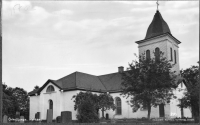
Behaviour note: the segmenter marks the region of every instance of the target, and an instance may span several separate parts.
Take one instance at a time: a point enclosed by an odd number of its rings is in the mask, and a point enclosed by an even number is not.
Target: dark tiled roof
[[[30,92],[29,91],[28,95],[32,95],[36,93],[37,93],[38,90],[35,90]]]
[[[170,30],[167,23],[164,21],[159,11],[156,11],[156,12],[152,21],[148,28],[145,39],[147,39],[164,33],[169,33],[171,34]]]
[[[91,90],[95,90],[97,91],[102,90],[106,90],[106,89],[98,78],[97,76],[92,75],[84,73],[79,72],[75,72],[67,76],[55,81],[55,83],[60,85],[61,87],[62,85],[62,89],[63,89],[76,88]]]
[[[121,74],[119,73],[107,74],[109,75],[96,76],[84,73],[79,72],[75,72],[71,74],[57,80],[48,80],[39,90],[35,91],[29,92],[29,95],[34,95],[35,93],[39,94],[48,83],[50,82],[52,83],[59,88],[65,91],[72,90],[89,90],[99,92],[103,92],[112,91],[112,92],[116,91],[120,91],[121,86]]]
[[[107,91],[112,91],[110,92],[115,91],[120,91],[121,90],[122,76],[120,73],[114,73],[110,74],[98,76],[101,81],[104,85],[106,87]]]

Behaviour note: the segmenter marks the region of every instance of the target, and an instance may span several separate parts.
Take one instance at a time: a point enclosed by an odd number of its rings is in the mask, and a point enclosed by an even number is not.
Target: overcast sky
[[[128,67],[128,62],[131,62],[135,58],[134,53],[138,54],[138,45],[134,42],[136,41],[144,39],[146,34],[147,29],[152,20],[157,8],[156,5],[156,1],[133,1],[125,2],[115,1],[108,2],[110,1],[82,1],[70,1],[65,2],[63,1],[39,1],[35,2],[25,1],[11,1],[13,2],[3,1],[2,23],[3,39],[3,82],[12,87],[20,87],[29,92],[37,85],[41,86],[49,79],[56,80],[76,71],[82,72],[95,75],[100,75],[117,72],[119,66]],[[160,1],[159,10],[163,18],[167,22],[173,36],[183,43],[179,44],[180,64],[180,68],[183,69],[190,67],[192,65],[197,65],[197,61],[199,60],[199,1]]]

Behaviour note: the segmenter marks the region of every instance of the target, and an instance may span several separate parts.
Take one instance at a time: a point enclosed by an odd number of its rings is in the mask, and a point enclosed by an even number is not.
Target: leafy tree
[[[139,57],[139,61],[135,60],[131,63],[129,65],[128,71],[122,73],[122,80],[123,78],[122,87],[123,91],[122,94],[127,96],[127,97],[131,96],[131,100],[130,101],[133,108],[133,111],[137,111],[140,107],[144,107],[148,109],[148,116],[147,114],[148,119],[150,119],[151,107],[153,106],[155,107],[161,104],[165,104],[169,103],[173,95],[173,90],[176,86],[175,79],[176,78],[175,71],[170,71],[173,66],[167,59],[168,58],[164,57],[164,53],[160,51],[159,55],[154,55],[159,57],[161,58],[145,58],[144,54],[143,54]]]
[[[23,88],[19,88],[17,87],[13,89],[12,97],[13,96],[15,98],[16,108],[17,111],[20,111],[21,116],[22,115],[27,119],[29,119],[29,101],[28,94]]]
[[[8,115],[6,116],[14,118],[15,116],[15,108],[14,103],[15,105],[14,101],[14,97],[12,96],[12,92],[13,88],[9,87],[5,84],[3,84],[3,106],[2,115]]]
[[[103,93],[98,96],[99,100],[99,109],[101,109],[102,113],[102,118],[104,118],[104,111],[112,109],[113,110],[116,108],[114,104],[114,100],[111,95],[110,95],[106,93]]]
[[[184,70],[181,70],[181,76],[184,78],[184,82],[187,89],[187,92],[186,92],[182,102],[182,105],[184,105],[184,107],[191,107],[192,111],[192,117],[195,118],[195,122],[198,122],[199,110],[199,91],[200,87],[199,80],[199,66],[191,66],[191,67]]]
[[[88,99],[86,100],[82,100],[82,102],[78,107],[78,113],[77,118],[79,122],[84,123],[91,123],[98,122],[99,120],[98,115],[96,111],[94,104],[93,106],[93,101]]]
[[[29,99],[27,93],[24,89],[16,87],[17,88],[8,87],[8,86],[4,84],[3,87],[3,115],[7,115],[8,117],[15,118],[16,111],[20,111],[20,114],[24,116],[27,120],[29,117]]]
[[[35,85],[33,91],[38,90],[40,88],[37,84],[36,87]]]
[[[90,92],[81,92],[76,95],[73,96],[72,99],[74,98],[75,99],[74,102],[75,102],[74,109],[79,111],[78,112],[77,118],[79,121],[80,122],[97,122],[99,120],[98,115],[99,109],[101,109],[103,118],[104,118],[104,111],[111,109],[115,110],[114,100],[111,95],[107,94],[108,93],[104,93],[97,95],[98,94],[93,94]],[[88,118],[84,117],[87,116],[88,116]],[[89,108],[88,106],[89,104]],[[90,117],[91,115],[91,119]]]
[[[93,94],[90,92],[82,92],[78,93],[79,94],[73,96],[72,99],[74,98],[75,100],[74,99],[75,104],[74,106],[74,110],[78,110],[77,118],[79,122],[97,122],[99,120],[98,115],[98,111],[99,109],[98,104],[99,100],[98,102],[98,96],[97,94]]]

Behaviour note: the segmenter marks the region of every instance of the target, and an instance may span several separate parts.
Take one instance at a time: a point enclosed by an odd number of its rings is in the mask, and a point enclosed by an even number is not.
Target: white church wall
[[[175,75],[176,73],[177,75],[180,74],[180,70],[179,59],[179,52],[177,43],[175,42],[171,39],[170,38],[167,42],[167,49],[168,47],[167,52],[168,57],[167,55],[167,57],[170,61],[171,59],[171,55],[170,48],[172,48],[172,57],[173,59],[171,63],[174,64],[175,63],[174,54],[174,49],[176,52],[176,66],[175,64],[173,68],[172,66],[172,71],[176,71]]]
[[[72,113],[72,120],[76,120],[77,111],[74,110],[74,101],[71,96],[75,95],[81,91],[77,90],[64,92],[59,91],[59,88],[58,88],[51,83],[50,83],[41,91],[40,95],[36,96],[31,96],[30,99],[30,119],[34,119],[36,111],[41,113],[41,119],[46,120],[46,117],[47,109],[49,109],[49,102],[50,98],[53,102],[53,119],[56,119],[56,117],[61,115],[61,111],[71,111]],[[124,97],[118,93],[111,93],[111,96],[115,99],[116,97],[120,97],[122,102],[122,114],[120,115],[116,115],[116,111],[111,110],[105,111],[104,115],[106,115],[106,113],[108,113],[110,118],[138,118],[147,117],[148,110],[140,110],[139,108],[137,112],[133,112],[131,106],[127,102],[128,100],[130,104],[130,97],[128,98]],[[170,105],[165,105],[165,115],[166,117],[171,116],[176,114],[176,118],[181,116],[180,108],[176,105],[179,104],[178,99],[172,99],[170,103]],[[154,118],[159,117],[159,106],[155,107],[157,108],[152,107],[151,110],[151,118]],[[175,95],[179,98],[182,98],[183,94],[183,91],[179,91],[177,90],[181,88],[181,83],[178,88],[174,91]],[[51,93],[51,94],[46,92],[46,88],[50,85],[54,86],[55,90],[56,91]],[[188,107],[187,109],[184,109],[184,116],[187,117],[191,117],[191,112]],[[99,113],[100,117],[102,117],[102,113],[100,109]],[[182,89],[185,89],[184,83]],[[100,93],[93,92],[93,93],[98,94]]]
[[[138,47],[139,47],[139,55],[143,55],[142,54],[146,53],[146,50],[150,50],[150,56],[151,58],[155,58],[154,53],[156,48],[158,47],[160,50],[160,51],[164,52],[165,56],[166,55],[167,49],[167,42],[166,37],[159,37],[161,38],[149,40],[148,42],[140,43]]]
[[[60,115],[61,99],[60,97],[62,96],[60,90],[59,92],[59,88],[54,85],[55,84],[50,83],[41,91],[40,96],[40,107],[41,115],[41,119],[46,119],[47,113],[47,109],[49,109],[49,100],[52,100],[53,102],[53,119],[54,119],[58,116]],[[51,85],[54,87],[55,91],[53,92],[46,92],[47,88],[50,84]]]
[[[77,90],[73,90],[75,91],[71,91],[63,92],[62,95],[62,110],[60,111],[71,111],[72,113],[72,120],[76,120],[77,111],[74,110],[74,104],[75,106],[74,99],[72,99],[73,95],[75,95],[81,91]]]
[[[40,112],[40,119],[45,120],[46,120],[47,110],[48,108],[49,110],[49,100],[51,99],[53,102],[53,119],[54,119],[58,116],[60,115],[61,107],[60,109],[61,105],[61,99],[62,95],[58,88],[54,85],[55,84],[50,83],[40,92],[40,95],[36,96],[31,96],[30,99],[30,119],[34,119],[35,117],[35,113]],[[54,87],[55,91],[53,92],[46,92],[46,90],[49,85],[55,86]]]
[[[170,103],[170,113],[172,117],[181,117],[181,110],[177,105],[179,104],[179,100],[177,100],[183,98],[184,94],[184,93],[186,90],[186,86],[182,83],[182,86],[181,84],[181,83],[180,83],[177,88],[173,91],[174,95],[178,98],[176,99],[172,99]],[[185,108],[183,109],[184,115],[184,117],[192,117],[191,111],[190,108]]]
[[[151,58],[155,58],[154,54],[155,50],[156,47],[160,48],[160,51],[164,52],[164,56],[168,58],[169,61],[171,59],[171,55],[170,48],[171,47],[173,51],[172,53],[173,60],[172,64],[174,64],[175,61],[174,56],[174,49],[176,52],[176,65],[171,69],[174,71],[176,71],[176,74],[179,74],[179,56],[178,45],[171,37],[167,36],[161,36],[163,37],[159,37],[155,39],[152,39],[150,40],[139,44],[138,49],[139,47],[139,55],[146,53],[146,50],[150,50],[150,54]]]
[[[34,119],[35,117],[35,113],[40,111],[39,106],[39,96],[31,96],[30,99],[30,104],[29,115],[29,119]]]
[[[126,97],[124,97],[121,95],[119,94],[121,93],[111,93],[111,96],[115,99],[116,97],[120,97],[122,102],[122,114],[120,115],[116,115],[116,111],[110,110],[106,111],[105,114],[108,113],[110,118],[114,118],[118,119],[123,118],[138,118],[147,117],[148,112],[149,111],[145,110],[138,109],[137,112],[133,112],[132,107],[130,106],[131,105],[127,103],[128,100],[130,104],[130,98],[131,99],[130,97],[126,99]],[[151,109],[151,116],[149,117],[154,118],[159,117],[159,106],[155,107],[157,108],[153,107]],[[170,114],[169,110],[170,106],[168,105],[167,105],[163,108],[165,108],[165,116],[169,116]]]

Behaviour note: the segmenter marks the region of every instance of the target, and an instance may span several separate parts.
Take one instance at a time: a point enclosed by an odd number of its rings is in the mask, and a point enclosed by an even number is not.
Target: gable
[[[41,94],[50,93],[59,92],[60,90],[60,88],[59,88],[54,84],[51,82],[49,82],[43,89],[40,93]],[[47,92],[47,88],[50,86],[53,86],[54,90],[55,91],[49,92]]]
[[[50,83],[59,89],[60,89],[62,88],[53,81],[55,80],[49,80],[51,79],[47,80],[47,82],[41,87],[37,90],[32,91],[27,94],[30,96],[34,96],[35,94],[40,95],[40,92]]]

